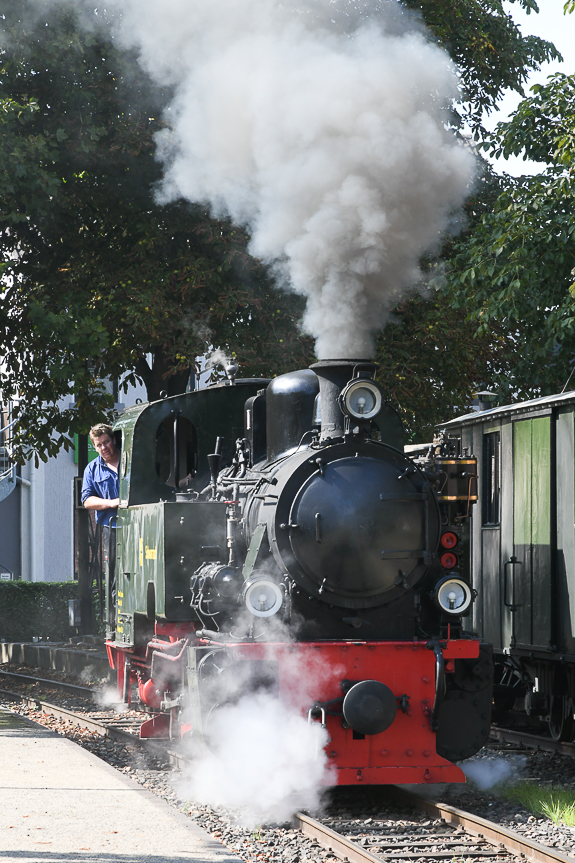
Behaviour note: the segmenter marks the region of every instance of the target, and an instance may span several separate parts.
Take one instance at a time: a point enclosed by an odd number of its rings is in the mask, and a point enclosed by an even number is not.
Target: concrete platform
[[[240,859],[229,852],[190,819],[98,758],[72,742],[26,719],[0,708],[0,863],[143,863],[240,863]]]
[[[115,682],[115,673],[110,668],[105,651],[79,650],[73,648],[54,646],[46,644],[23,643],[0,643],[0,663],[45,668],[79,675],[90,665],[92,677]]]

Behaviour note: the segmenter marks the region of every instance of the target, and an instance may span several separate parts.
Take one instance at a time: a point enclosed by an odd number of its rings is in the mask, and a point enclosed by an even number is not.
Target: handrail
[[[20,417],[17,417],[12,420],[5,426],[1,428],[0,429],[0,434],[4,433],[9,430],[18,422],[19,418]]]
[[[504,604],[512,613],[516,612],[520,606],[515,603],[515,566],[522,565],[515,555],[511,555],[510,559],[504,563],[504,572],[503,576],[504,586],[504,597],[503,595]],[[508,589],[507,567],[511,566],[511,602],[508,602]]]
[[[15,464],[12,464],[9,468],[5,469],[1,474],[0,472],[0,481],[1,481],[13,475],[15,470]]]

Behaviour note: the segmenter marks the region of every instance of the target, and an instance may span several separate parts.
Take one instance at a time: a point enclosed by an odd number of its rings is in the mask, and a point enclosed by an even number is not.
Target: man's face
[[[94,447],[105,462],[113,461],[116,455],[116,448],[115,444],[109,435],[103,435],[93,440]]]

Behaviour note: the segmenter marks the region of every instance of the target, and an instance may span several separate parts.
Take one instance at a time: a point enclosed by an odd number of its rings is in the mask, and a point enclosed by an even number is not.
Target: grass
[[[575,792],[560,786],[541,786],[525,781],[520,782],[504,786],[500,791],[503,796],[510,800],[515,800],[535,814],[546,816],[556,824],[560,824],[570,827],[575,827]]]

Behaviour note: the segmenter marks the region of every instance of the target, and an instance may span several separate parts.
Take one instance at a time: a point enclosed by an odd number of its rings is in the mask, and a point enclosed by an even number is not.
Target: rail
[[[98,695],[97,691],[90,688],[67,683],[63,681],[54,680],[2,670],[0,670],[0,677],[11,679],[21,683],[30,685],[39,684],[48,688],[56,689],[67,693],[94,700],[97,700]]]
[[[519,857],[532,863],[574,863],[574,858],[521,836],[508,829],[452,806],[423,798],[396,786],[393,790],[394,801],[410,805],[415,809],[457,828],[461,828],[468,835],[453,833],[445,842],[445,837],[438,841],[435,837],[424,837],[417,835],[403,837],[406,841],[390,842],[380,838],[372,840],[379,850],[377,854],[342,835],[328,826],[304,813],[297,813],[296,820],[299,827],[304,834],[342,859],[355,863],[382,863],[382,859],[415,860],[450,860],[475,858],[500,858],[505,854]],[[432,851],[433,844],[444,844],[449,847],[442,851]],[[487,841],[493,847],[487,848]]]
[[[564,755],[575,756],[575,743],[555,741],[548,738],[514,729],[509,729],[497,726],[491,726],[490,736],[501,742],[516,743],[522,744],[529,748],[539,749],[547,751],[556,752]]]
[[[518,834],[504,827],[450,805],[425,799],[402,789],[398,789],[400,795],[413,803],[414,807],[438,818],[443,818],[447,823],[460,826],[470,833],[503,845],[508,851],[523,856],[534,863],[549,863],[554,860],[558,863],[574,863],[574,858],[561,853],[549,847],[522,837]]]
[[[160,743],[151,739],[141,739],[137,734],[126,730],[126,727],[139,728],[141,720],[136,723],[120,719],[105,721],[82,715],[62,706],[53,704],[42,699],[37,696],[25,695],[0,688],[0,695],[7,699],[16,701],[50,716],[67,721],[77,727],[93,731],[119,743],[138,746],[148,752],[163,758],[173,766],[181,768],[189,765],[189,760],[183,754]],[[54,681],[45,681],[51,685]],[[42,679],[31,678],[39,681]]]

